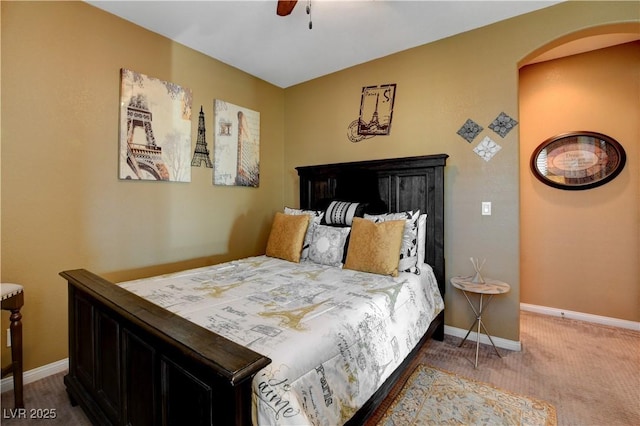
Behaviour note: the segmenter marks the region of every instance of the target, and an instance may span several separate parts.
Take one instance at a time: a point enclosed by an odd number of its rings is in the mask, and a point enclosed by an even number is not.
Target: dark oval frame
[[[623,169],[626,162],[626,154],[622,145],[612,138],[600,133],[588,131],[575,131],[554,136],[546,140],[535,149],[530,160],[530,167],[535,177],[544,184],[556,188],[566,190],[582,190],[594,188],[603,185],[616,177]],[[591,165],[591,167],[563,168],[563,164],[549,166],[548,155],[555,157],[569,152],[574,153],[575,161],[580,161],[580,152],[588,152],[590,157],[599,157],[597,162]],[[564,158],[559,163],[567,163],[571,158]]]

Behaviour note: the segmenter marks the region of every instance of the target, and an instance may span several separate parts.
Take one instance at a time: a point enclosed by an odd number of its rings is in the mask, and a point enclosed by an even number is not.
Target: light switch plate
[[[491,211],[492,207],[491,206],[491,202],[482,202],[482,206],[481,211],[482,211],[482,215],[491,215]]]

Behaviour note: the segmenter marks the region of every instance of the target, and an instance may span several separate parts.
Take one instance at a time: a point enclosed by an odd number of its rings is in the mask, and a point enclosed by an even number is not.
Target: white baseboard
[[[68,358],[24,372],[23,375],[23,384],[31,383],[49,376],[55,374],[68,370],[69,362]],[[1,392],[3,393],[13,389],[13,377],[8,377],[1,380]]]
[[[494,343],[497,347],[513,351],[522,351],[521,341],[515,341],[493,336],[491,336]],[[468,331],[459,328],[445,325],[445,334],[450,335],[455,337],[464,338]],[[474,344],[477,340],[477,333],[473,331],[468,335],[467,341],[470,341]],[[481,333],[480,336],[480,342],[484,344],[490,345],[491,343],[489,339],[486,335]]]
[[[611,326],[640,331],[640,322],[626,320],[602,316],[566,310],[529,304],[521,303],[520,305],[520,309],[526,311],[547,315],[578,320]]]

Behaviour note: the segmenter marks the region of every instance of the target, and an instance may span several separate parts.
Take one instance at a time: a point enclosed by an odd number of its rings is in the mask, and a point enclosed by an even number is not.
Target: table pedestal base
[[[477,310],[469,298],[466,291],[462,291],[464,295],[476,316],[476,318],[470,327],[467,333],[459,346],[460,347],[464,344],[473,328],[477,325],[477,332],[475,360],[474,368],[477,368],[478,364],[478,360],[480,340],[481,329],[484,330],[484,334],[487,336],[493,347],[497,355],[501,358],[501,356],[489,333],[482,320],[482,314],[494,296],[490,294],[487,301],[483,306],[483,298],[484,294],[480,294],[480,299],[479,308]]]

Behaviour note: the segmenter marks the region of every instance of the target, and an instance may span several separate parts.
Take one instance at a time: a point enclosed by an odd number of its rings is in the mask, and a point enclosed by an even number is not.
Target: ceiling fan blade
[[[277,15],[282,16],[286,16],[290,14],[294,8],[297,2],[297,0],[278,0],[277,5]]]

